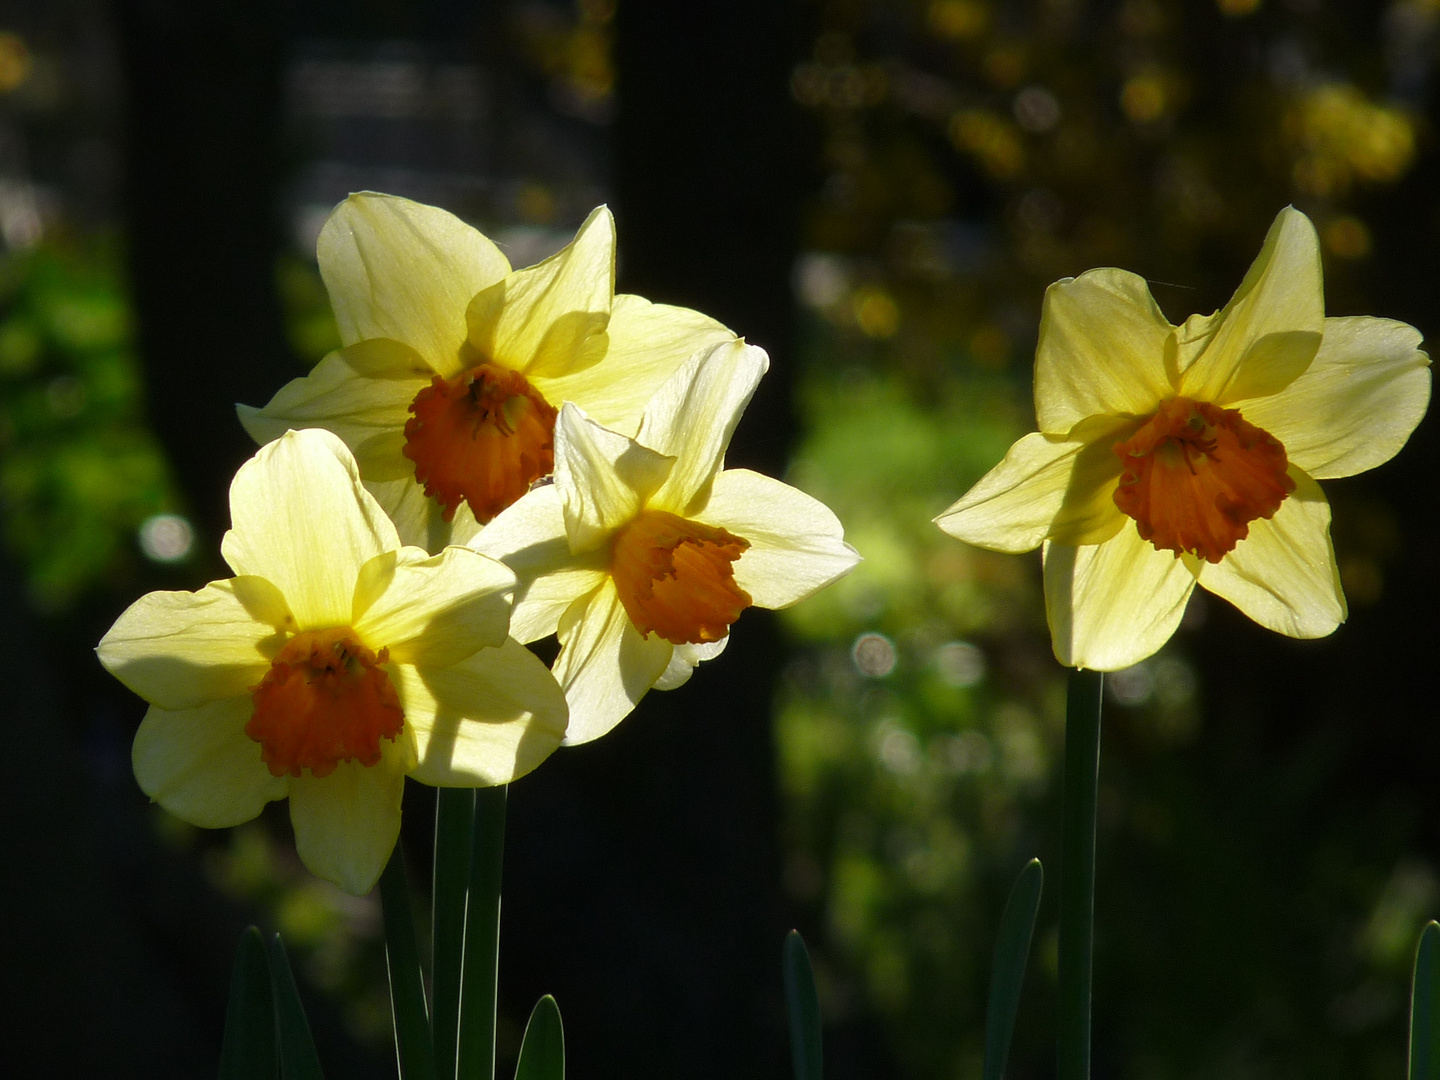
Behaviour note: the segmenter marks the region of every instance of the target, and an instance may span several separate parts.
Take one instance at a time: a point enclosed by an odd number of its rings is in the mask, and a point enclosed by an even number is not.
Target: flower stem
[[[1068,676],[1060,873],[1058,1061],[1058,1080],[1088,1080],[1090,1072],[1091,1012],[1096,819],[1101,709],[1102,676],[1099,672],[1076,670]]]
[[[496,1003],[500,907],[507,787],[480,788],[476,791],[466,916],[459,1017],[457,1073],[460,1080],[495,1080]]]
[[[441,1080],[455,1080],[467,889],[469,884],[475,793],[471,788],[441,788],[437,792],[433,885],[432,932],[433,1004],[431,1023],[433,1029],[436,1076]]]

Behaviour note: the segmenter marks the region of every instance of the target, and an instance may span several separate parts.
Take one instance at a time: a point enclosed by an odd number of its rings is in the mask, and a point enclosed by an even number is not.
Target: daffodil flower
[[[553,428],[559,404],[573,400],[610,428],[633,435],[650,395],[698,348],[735,337],[720,324],[696,312],[614,293],[614,220],[603,205],[591,214],[568,247],[533,267],[516,271],[486,236],[443,210],[391,196],[361,192],[340,203],[319,234],[317,255],[344,347],[323,359],[309,375],[286,384],[263,409],[238,406],[241,422],[258,442],[270,441],[291,428],[322,427],[337,433],[354,452],[363,478],[398,526],[403,541],[436,550],[448,543],[461,543],[553,469]]]
[[[1046,293],[1036,358],[1035,405],[1040,432],[1022,437],[999,464],[936,521],[946,532],[968,542],[1003,552],[1024,552],[1043,543],[1046,606],[1055,654],[1063,664],[1099,670],[1122,669],[1155,652],[1174,633],[1196,584],[1229,601],[1258,623],[1294,638],[1329,635],[1348,614],[1329,535],[1330,509],[1316,480],[1353,475],[1381,464],[1398,452],[1427,409],[1430,387],[1429,361],[1414,327],[1381,318],[1324,316],[1321,262],[1314,228],[1303,214],[1289,207],[1279,214],[1247,276],[1223,310],[1173,326],[1162,315],[1142,278],[1118,269],[1100,269],[1054,283]]]
[[[543,664],[506,633],[514,575],[501,564],[467,548],[450,547],[437,556],[400,544],[394,526],[361,484],[353,458],[335,435],[316,430],[289,433],[261,449],[236,475],[230,491],[233,526],[223,539],[222,554],[237,575],[194,592],[155,592],[141,598],[122,614],[96,650],[107,669],[151,704],[133,745],[133,768],[142,790],[176,816],[202,827],[226,827],[253,819],[268,802],[288,797],[299,855],[314,872],[359,895],[372,888],[397,839],[404,777],[443,787],[503,784],[531,770],[560,744],[568,718],[563,695]]]
[[[609,732],[652,687],[671,689],[685,683],[697,663],[724,649],[730,626],[747,606],[781,608],[797,602],[846,573],[859,561],[834,514],[820,502],[774,479],[743,469],[723,470],[723,456],[736,424],[769,362],[763,350],[735,340],[699,352],[661,388],[647,409],[635,439],[608,430],[571,403],[562,408],[557,425],[555,483],[532,491],[488,525],[473,544],[509,564],[520,578],[511,630],[523,642],[558,632],[561,648],[553,667],[571,706],[567,743],[583,743]]]

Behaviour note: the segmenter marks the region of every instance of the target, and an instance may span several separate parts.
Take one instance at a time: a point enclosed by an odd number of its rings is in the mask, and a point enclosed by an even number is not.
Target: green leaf
[[[1073,669],[1068,677],[1062,805],[1058,951],[1057,1080],[1089,1080],[1090,1074],[1096,819],[1103,679],[1100,672]]]
[[[1431,920],[1423,929],[1417,949],[1412,988],[1411,1023],[1409,1057],[1409,1080],[1440,1080],[1440,923]]]
[[[433,1004],[431,1016],[435,1071],[440,1080],[455,1079],[466,902],[471,856],[471,838],[475,808],[475,790],[468,788],[440,788],[437,793],[433,883],[432,928]]]
[[[539,999],[532,1012],[525,1030],[514,1080],[564,1080],[565,1072],[564,1037],[561,1016],[555,999],[547,994]]]
[[[500,906],[507,788],[502,786],[476,789],[463,958],[456,1074],[462,1080],[494,1080],[495,1068],[496,1001]]]
[[[386,952],[398,1069],[401,1080],[435,1080],[436,1073],[429,1021],[427,1016],[423,974],[419,959],[407,877],[401,847],[398,842],[381,877],[380,886],[386,943]]]
[[[275,1080],[277,1072],[275,1022],[271,993],[269,968],[263,939],[258,928],[252,926],[243,931],[236,953],[226,1014],[219,1073],[220,1080]]]
[[[1022,870],[1012,889],[1003,912],[997,938],[987,1012],[983,1080],[1002,1080],[1007,1061],[1043,885],[1043,871],[1039,859],[1032,859]]]
[[[268,949],[281,1080],[323,1080],[323,1073],[287,955],[280,937],[277,933],[271,938]]]
[[[784,981],[790,1032],[793,1067],[796,1080],[822,1080],[822,1032],[818,997],[808,951],[800,934],[793,930],[786,937],[783,953]]]

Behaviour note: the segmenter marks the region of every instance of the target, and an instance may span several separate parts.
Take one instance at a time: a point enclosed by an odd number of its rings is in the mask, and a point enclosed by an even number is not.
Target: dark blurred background
[[[788,1076],[778,964],[783,932],[799,925],[817,960],[833,1077],[976,1077],[993,931],[1012,878],[1033,854],[1055,867],[1064,681],[1044,634],[1037,559],[989,555],[946,538],[929,522],[1030,428],[1030,364],[1044,285],[1101,264],[1144,273],[1172,322],[1224,303],[1280,207],[1294,202],[1320,229],[1330,313],[1386,315],[1434,331],[1440,245],[1435,119],[1440,2],[1307,0],[489,0],[112,0],[0,0],[0,654],[7,659],[0,758],[2,1074],[190,1077],[214,1071],[231,953],[248,921],[287,936],[330,1075],[394,1076],[377,904],[318,883],[295,860],[282,804],[248,827],[206,834],[149,807],[129,774],[128,748],[144,707],[96,665],[90,650],[122,607],[150,588],[194,588],[226,572],[216,556],[230,474],[253,449],[233,419],[233,402],[260,403],[337,343],[312,251],[323,217],[349,190],[378,189],[445,206],[488,231],[520,267],[555,251],[595,203],[616,209],[622,289],[703,309],[770,351],[773,365],[729,460],[785,477],[834,506],[866,562],[841,584],[781,616],[747,612],[729,650],[679,691],[653,695],[606,740],[560,753],[511,789],[502,954],[502,1074],[536,995],[558,995],[576,1076]],[[1332,639],[1299,644],[1265,634],[1219,600],[1197,597],[1177,638],[1152,660],[1110,678],[1102,770],[1096,988],[1096,1077],[1397,1078],[1404,1068],[1408,965],[1421,923],[1440,912],[1440,738],[1433,718],[1437,435],[1426,421],[1396,462],[1327,486],[1351,619]],[[1055,950],[1052,875],[1009,1073],[1050,1077]],[[404,841],[423,912],[434,794],[408,791]]]

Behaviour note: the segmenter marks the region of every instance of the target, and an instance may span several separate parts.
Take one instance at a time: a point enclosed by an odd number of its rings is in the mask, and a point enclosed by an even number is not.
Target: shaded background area
[[[377,907],[315,882],[295,861],[282,806],[245,829],[202,834],[147,806],[128,773],[128,745],[143,706],[101,673],[89,650],[120,609],[145,589],[194,587],[225,572],[215,555],[230,473],[253,450],[232,418],[233,401],[259,403],[336,343],[312,249],[329,206],[355,188],[385,190],[446,206],[493,234],[519,266],[547,255],[600,200],[617,211],[622,289],[706,310],[770,351],[774,366],[738,434],[730,462],[781,475],[835,506],[866,563],[837,587],[779,617],[747,612],[731,648],[678,692],[654,695],[606,740],[559,754],[512,789],[502,962],[502,1058],[540,992],[560,998],[575,1072],[593,1076],[786,1076],[778,964],[783,931],[799,924],[816,952],[832,1076],[973,1077],[994,924],[1014,874],[1032,854],[1054,863],[1063,683],[1044,634],[1037,561],[966,549],[928,523],[1031,426],[1029,364],[1045,284],[1102,264],[1144,273],[1171,320],[1222,305],[1285,203],[1310,213],[1323,238],[1329,312],[1383,314],[1433,331],[1440,242],[1434,129],[1440,8],[1431,0],[1355,5],[1319,0],[866,0],[669,4],[656,0],[213,3],[2,0],[0,15],[0,640],[16,674],[5,700],[3,954],[7,1001],[21,1002],[0,1055],[5,1073],[191,1076],[214,1068],[231,949],[246,921],[281,930],[297,952],[322,1052],[332,1075],[393,1076]],[[1326,642],[1285,642],[1203,597],[1161,655],[1111,679],[1102,765],[1096,1076],[1341,1077],[1402,1075],[1407,967],[1419,925],[1440,910],[1440,839],[1432,697],[1436,435],[1428,420],[1395,463],[1328,487],[1351,621]],[[1011,1075],[1052,1074],[1053,878],[1032,964]],[[404,839],[421,888],[434,798],[409,792]]]

